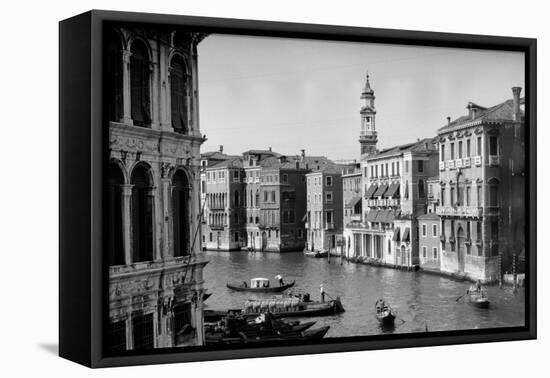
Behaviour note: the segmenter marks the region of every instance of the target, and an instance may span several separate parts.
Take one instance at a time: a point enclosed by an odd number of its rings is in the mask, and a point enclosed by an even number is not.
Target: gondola
[[[255,278],[251,280],[250,285],[245,286],[241,285],[234,285],[227,283],[227,287],[232,290],[236,291],[240,291],[262,293],[273,293],[282,292],[294,286],[295,281],[290,283],[279,286],[271,286],[268,279],[262,278]]]
[[[330,326],[326,326],[316,329],[309,329],[303,332],[286,333],[280,334],[274,333],[269,335],[253,336],[248,336],[241,332],[238,336],[232,337],[227,337],[222,334],[214,334],[206,333],[206,344],[259,344],[268,342],[270,343],[284,341],[317,341],[322,339],[329,330]]]
[[[325,302],[313,301],[300,301],[295,298],[287,299],[252,300],[247,301],[241,314],[245,316],[257,316],[257,314],[265,313],[269,312],[273,318],[299,317],[306,317],[329,316],[345,312],[344,308],[339,298]]]
[[[395,319],[395,315],[392,310],[390,306],[385,303],[383,299],[378,299],[375,304],[375,315],[379,322],[383,325],[392,325]]]
[[[480,308],[488,308],[490,304],[490,301],[487,296],[485,290],[468,290],[467,294],[468,294],[469,303],[475,307]]]
[[[304,254],[309,257],[322,258],[323,258],[328,256],[328,251],[305,251]]]

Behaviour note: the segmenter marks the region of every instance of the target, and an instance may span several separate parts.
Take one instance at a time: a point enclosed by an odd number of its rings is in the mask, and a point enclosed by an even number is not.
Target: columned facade
[[[105,70],[108,76],[114,78],[109,89],[116,95],[109,96],[109,148],[110,152],[108,204],[111,218],[108,231],[109,277],[109,323],[107,327],[107,347],[110,352],[128,350],[204,344],[203,325],[203,282],[202,271],[207,262],[200,255],[200,184],[199,175],[200,147],[204,140],[199,132],[197,111],[196,48],[203,36],[178,30],[155,33],[139,29],[114,28],[109,31],[108,54],[113,56]],[[169,67],[176,71],[177,80],[169,79]],[[175,81],[177,88],[170,88]]]

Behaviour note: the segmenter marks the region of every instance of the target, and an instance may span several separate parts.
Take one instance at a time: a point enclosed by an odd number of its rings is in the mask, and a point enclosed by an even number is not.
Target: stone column
[[[134,346],[133,334],[133,330],[131,313],[128,313],[127,317],[125,321],[126,335],[126,349],[128,350],[132,350]]]
[[[123,83],[122,87],[123,95],[123,113],[122,117],[121,122],[132,125],[133,123],[131,116],[131,91],[130,68],[130,60],[132,53],[126,50],[122,50],[122,73]]]
[[[131,212],[130,207],[132,191],[133,185],[126,184],[121,186],[122,190],[122,207],[123,217],[122,215],[123,223],[123,240],[125,259],[125,264],[128,265],[132,263],[131,238]]]
[[[162,259],[162,255],[160,243],[162,229],[160,226],[160,221],[158,217],[161,213],[159,207],[158,192],[157,187],[151,187],[148,191],[147,196],[151,199],[152,207],[152,223],[153,245],[153,259],[156,261]]]
[[[163,220],[164,230],[162,240],[163,238],[163,249],[162,253],[165,259],[169,256],[174,255],[171,253],[172,249],[171,237],[173,230],[173,212],[171,211],[172,207],[172,189],[170,179],[164,177],[161,181],[161,185],[163,201]]]

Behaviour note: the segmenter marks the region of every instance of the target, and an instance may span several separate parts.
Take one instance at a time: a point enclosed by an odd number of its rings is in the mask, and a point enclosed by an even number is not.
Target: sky
[[[224,152],[237,155],[249,149],[266,149],[270,147],[283,154],[294,155],[305,149],[307,155],[323,155],[334,160],[359,158],[360,109],[363,103],[360,96],[368,71],[372,88],[375,92],[376,122],[379,149],[410,142],[426,137],[435,137],[437,129],[447,124],[446,117],[456,118],[467,113],[466,104],[471,101],[483,106],[493,106],[512,97],[511,87],[518,86],[524,87],[524,53],[481,50],[458,49],[362,43],[224,35],[207,36],[198,46],[199,74],[200,128],[208,139],[201,147],[202,152],[216,150],[224,144]]]

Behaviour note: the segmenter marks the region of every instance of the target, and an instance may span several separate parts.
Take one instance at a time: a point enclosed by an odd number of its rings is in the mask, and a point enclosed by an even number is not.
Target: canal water
[[[465,293],[470,283],[421,272],[409,272],[346,262],[340,265],[340,259],[332,256],[330,264],[326,259],[307,257],[302,252],[280,253],[265,253],[208,251],[204,254],[209,261],[204,271],[205,287],[214,294],[205,303],[207,309],[241,308],[247,298],[271,298],[274,293],[258,294],[232,291],[225,287],[227,282],[238,285],[255,277],[270,278],[272,285],[279,285],[273,277],[278,273],[282,274],[285,282],[297,281],[291,290],[295,293],[309,292],[314,300],[320,300],[320,288],[321,283],[327,295],[334,298],[340,296],[346,312],[334,316],[311,318],[317,321],[316,326],[330,325],[330,329],[326,337],[341,337],[379,334],[388,332],[397,333],[425,332],[426,328],[430,331],[442,331],[519,326],[523,326],[525,317],[524,288],[519,289],[514,295],[510,287],[488,286],[488,293],[491,303],[490,309],[479,309],[470,305],[465,297],[457,302],[457,298]],[[393,329],[382,329],[374,315],[374,303],[379,298],[384,298],[398,314]]]

